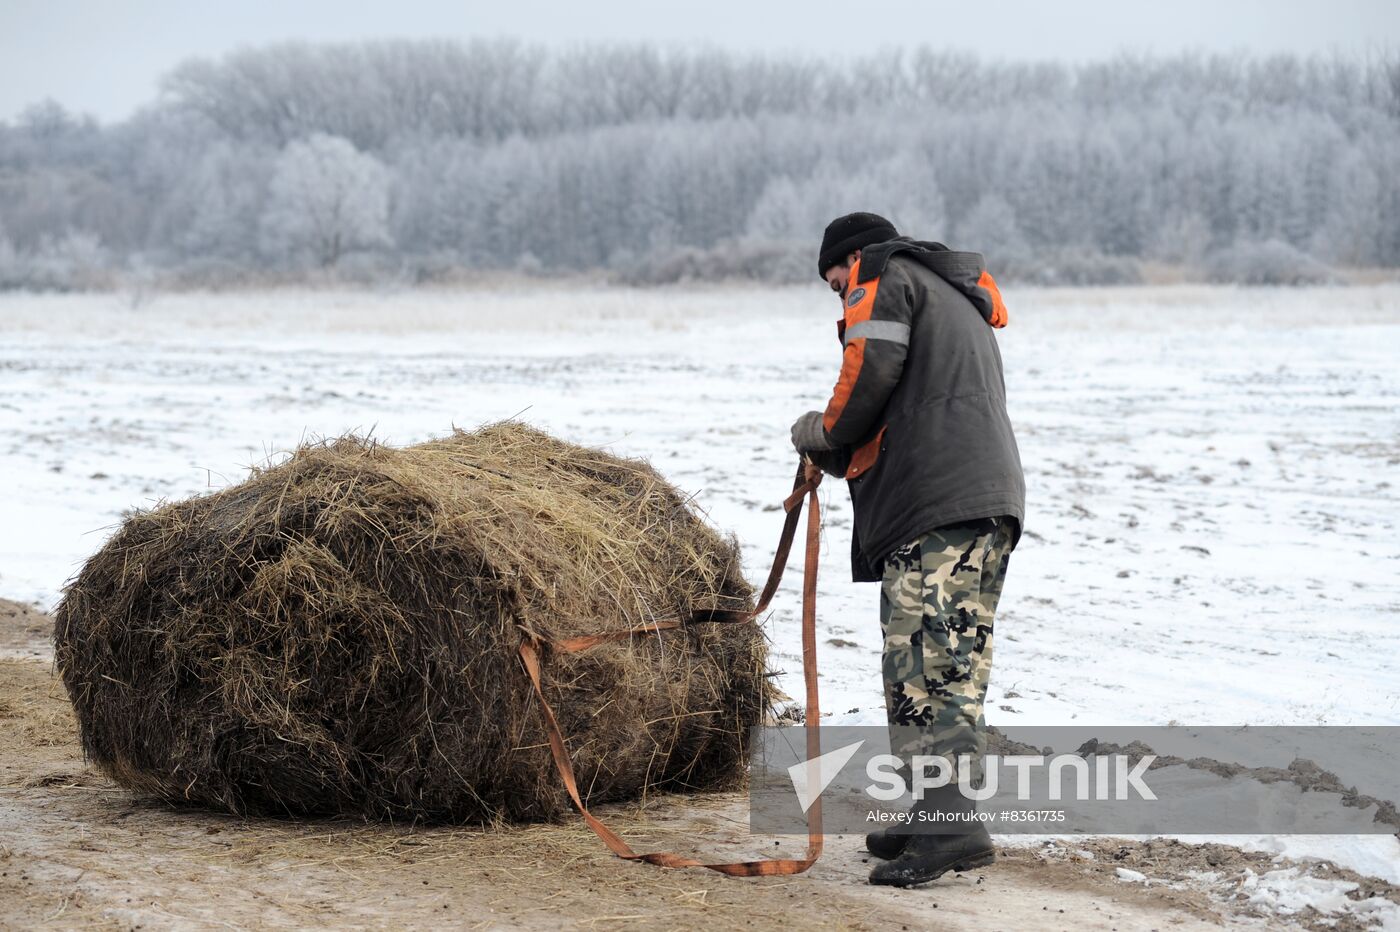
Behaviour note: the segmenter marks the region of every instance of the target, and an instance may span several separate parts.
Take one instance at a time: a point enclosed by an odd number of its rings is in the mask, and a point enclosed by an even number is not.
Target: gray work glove
[[[810,411],[797,419],[791,427],[791,437],[793,445],[799,453],[834,450],[837,446],[829,439],[823,424],[823,413],[818,411]]]

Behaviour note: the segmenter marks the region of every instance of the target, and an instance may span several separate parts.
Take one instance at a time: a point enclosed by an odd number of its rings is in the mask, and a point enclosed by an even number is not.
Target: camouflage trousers
[[[972,771],[968,776],[973,785],[981,784],[981,756],[985,741],[983,707],[992,661],[994,618],[1008,566],[1014,528],[1010,518],[980,520],[931,530],[892,553],[885,559],[879,611],[883,635],[883,674],[892,751],[908,764],[914,754],[947,756],[955,764],[959,754],[968,753]]]

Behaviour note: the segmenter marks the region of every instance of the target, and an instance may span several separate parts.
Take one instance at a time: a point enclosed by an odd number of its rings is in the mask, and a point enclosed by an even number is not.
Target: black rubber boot
[[[971,832],[958,835],[916,835],[904,837],[907,843],[897,857],[880,864],[872,870],[869,880],[870,884],[909,887],[933,881],[949,871],[961,872],[987,866],[995,862],[995,849],[985,828],[979,822]]]
[[[909,824],[895,827],[887,833],[892,840],[901,839],[906,843],[896,857],[878,865],[871,871],[870,884],[909,887],[935,880],[950,870],[960,872],[990,865],[995,859],[994,847],[983,823],[975,820],[976,803],[963,797],[954,784],[931,791],[913,807]],[[939,827],[946,829],[948,833],[933,833]]]
[[[874,856],[886,860],[897,858],[905,848],[911,836],[894,834],[887,830],[880,830],[866,835],[865,841],[867,850]]]

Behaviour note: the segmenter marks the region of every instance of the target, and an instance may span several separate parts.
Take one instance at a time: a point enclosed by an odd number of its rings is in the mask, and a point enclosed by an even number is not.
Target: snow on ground
[[[1013,558],[999,617],[987,719],[994,724],[1400,724],[1400,285],[1335,289],[1154,288],[1007,291],[1012,324],[999,334],[1029,490],[1027,532]],[[514,414],[575,441],[647,458],[743,541],[750,578],[764,577],[794,465],[787,427],[798,413],[823,406],[839,366],[835,300],[815,283],[809,288],[634,291],[584,287],[388,293],[287,292],[229,295],[161,295],[146,303],[117,296],[0,296],[0,467],[8,494],[0,502],[0,596],[53,605],[64,581],[102,542],[123,511],[237,482],[244,466],[312,437],[359,429],[399,444]],[[840,723],[882,722],[876,587],[849,582],[850,505],[841,482],[823,485],[827,519],[819,604],[823,706]],[[786,692],[801,695],[796,559],[768,626]]]
[[[1311,910],[1326,916],[1349,915],[1366,924],[1374,924],[1386,929],[1400,929],[1400,909],[1390,900],[1376,896],[1359,900],[1348,897],[1360,887],[1356,882],[1334,880],[1308,876],[1298,867],[1267,871],[1260,876],[1248,871],[1240,892],[1248,902],[1273,915],[1291,917]]]
[[[1024,724],[1400,724],[1400,320],[1400,286],[1314,290],[1123,289],[1011,292],[1012,325],[1001,333],[1011,405],[1029,481],[1027,534],[1013,558],[1000,616],[988,720]],[[794,461],[786,433],[793,416],[824,403],[839,365],[834,299],[812,289],[643,291],[594,289],[382,294],[168,295],[134,308],[115,296],[5,296],[0,299],[0,464],[9,494],[0,505],[0,595],[52,605],[62,584],[126,510],[238,481],[243,467],[309,437],[362,429],[398,443],[514,414],[580,442],[648,458],[744,542],[751,578],[762,579],[780,523],[774,507],[789,486]],[[820,613],[823,643],[824,707],[842,722],[881,722],[875,586],[849,583],[850,508],[842,483],[829,481]],[[769,625],[789,693],[799,694],[796,571]]]

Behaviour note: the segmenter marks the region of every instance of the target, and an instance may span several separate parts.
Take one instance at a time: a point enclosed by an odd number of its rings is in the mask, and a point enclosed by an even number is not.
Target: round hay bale
[[[123,786],[167,800],[244,813],[323,814],[458,821],[548,819],[569,810],[549,753],[540,708],[517,654],[525,630],[547,641],[624,630],[658,618],[734,617],[752,609],[753,592],[741,573],[737,541],[718,535],[649,465],[560,441],[514,421],[400,449],[353,437],[314,444],[222,491],[133,514],[70,583],[56,614],[56,660],[75,709],[85,753]],[[582,792],[592,803],[635,797],[647,789],[715,789],[742,781],[747,733],[766,709],[765,642],[756,624],[705,623],[569,653],[545,648],[545,691],[565,733]]]

